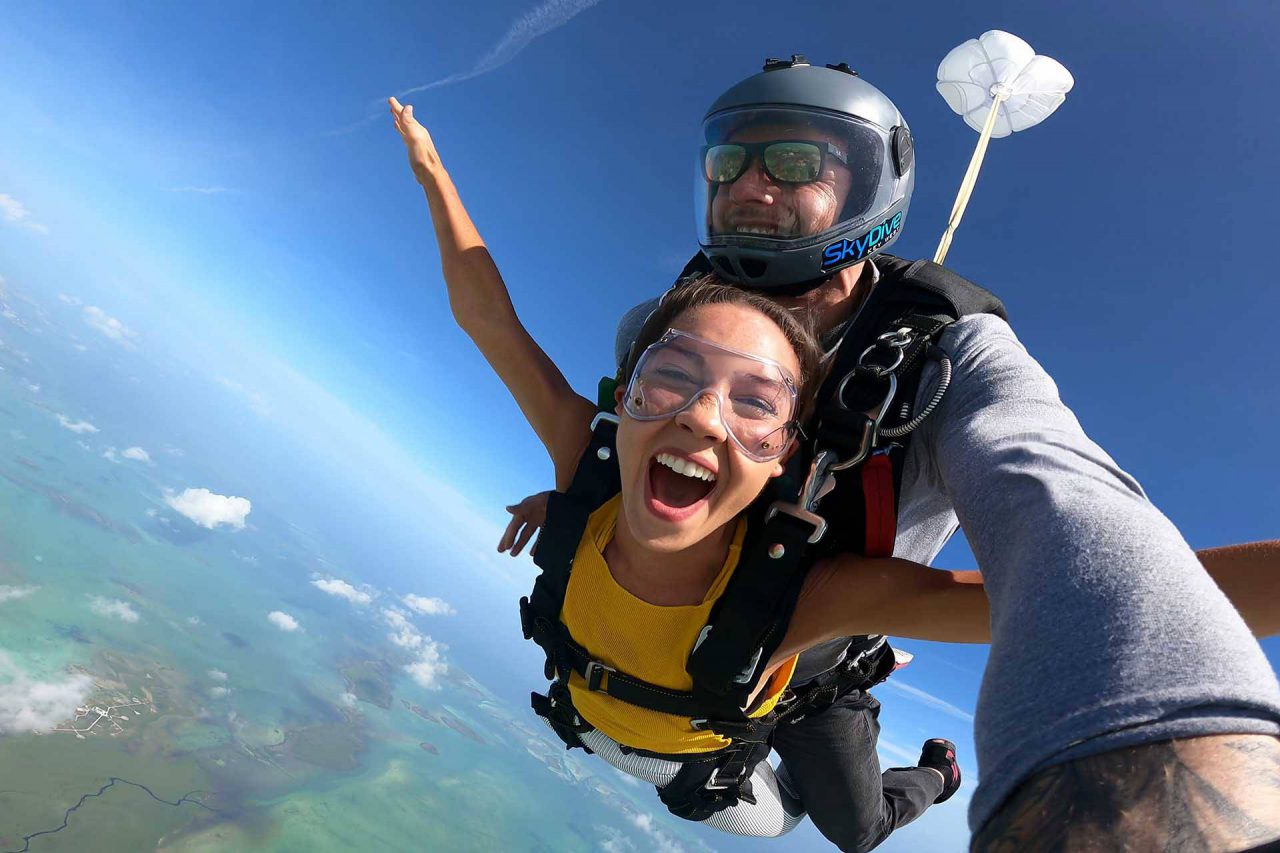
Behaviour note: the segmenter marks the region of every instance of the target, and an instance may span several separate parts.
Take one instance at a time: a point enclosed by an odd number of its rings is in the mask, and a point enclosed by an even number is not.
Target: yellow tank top
[[[573,563],[561,617],[574,640],[589,651],[595,660],[653,684],[679,691],[690,691],[693,683],[684,666],[716,600],[721,596],[738,562],[746,527],[745,519],[739,519],[725,562],[699,605],[659,606],[640,600],[615,582],[602,554],[614,534],[621,496],[616,496],[591,515]],[[661,713],[616,700],[601,691],[588,691],[583,679],[573,672],[569,685],[572,700],[580,715],[594,727],[623,745],[667,755],[713,751],[729,744],[729,740],[711,732],[694,730],[687,718]],[[771,711],[789,682],[796,666],[794,656],[775,671],[749,716],[758,717]]]

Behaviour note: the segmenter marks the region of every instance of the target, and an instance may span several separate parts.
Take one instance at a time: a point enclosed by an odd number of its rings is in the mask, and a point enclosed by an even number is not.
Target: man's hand
[[[545,521],[549,491],[544,491],[528,497],[514,505],[505,508],[513,516],[500,540],[497,550],[501,553],[510,550],[510,556],[515,557],[519,555],[532,536],[541,528]],[[530,551],[531,557],[536,549],[536,545]]]
[[[417,181],[423,185],[435,181],[436,177],[443,169],[438,152],[430,135],[426,128],[414,118],[412,105],[402,105],[392,96],[389,100],[390,110],[395,120],[395,125],[408,149],[409,160]]]

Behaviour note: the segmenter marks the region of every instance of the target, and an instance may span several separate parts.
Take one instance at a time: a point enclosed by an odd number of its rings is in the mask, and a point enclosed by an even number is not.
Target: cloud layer
[[[456,612],[452,606],[440,598],[419,596],[412,593],[402,596],[403,603],[415,612],[425,615],[454,615]]]
[[[219,495],[204,488],[188,488],[178,495],[168,494],[164,499],[167,505],[198,525],[213,530],[222,524],[236,529],[244,528],[245,520],[251,510],[251,503],[248,499],[241,497]]]
[[[0,585],[0,604],[7,601],[20,599],[28,596],[34,593],[38,588],[34,586],[22,586]]]
[[[50,231],[46,226],[31,219],[30,212],[21,201],[8,194],[0,193],[0,222],[24,228],[46,236]]]
[[[41,681],[32,679],[12,658],[7,652],[0,652],[0,733],[9,734],[29,732],[33,730],[46,730],[73,716],[75,709],[83,703],[92,685],[92,678],[82,674],[75,674],[59,680]]]
[[[300,629],[300,625],[294,617],[281,611],[272,611],[267,615],[267,619],[283,631],[290,632],[296,631]]]
[[[421,634],[409,620],[404,612],[395,608],[385,608],[382,612],[384,618],[395,631],[387,637],[396,645],[414,653],[418,659],[404,667],[414,680],[425,689],[439,689],[438,678],[446,672],[448,667],[443,655],[448,646],[433,640],[429,636]]]
[[[140,616],[130,603],[117,599],[111,599],[101,596],[90,596],[90,609],[95,613],[101,616],[118,619],[128,623],[138,623]]]
[[[73,421],[65,415],[59,414],[57,418],[61,426],[68,430],[78,434],[95,433],[99,432],[98,428],[91,423],[86,421]]]
[[[362,605],[369,604],[373,597],[370,593],[356,588],[350,584],[340,579],[322,579],[311,580],[311,584],[327,594],[343,598],[353,603]]]
[[[127,327],[119,320],[106,314],[103,310],[95,306],[86,306],[82,309],[84,320],[88,325],[108,338],[127,347],[131,346],[131,340],[137,337],[137,333]]]

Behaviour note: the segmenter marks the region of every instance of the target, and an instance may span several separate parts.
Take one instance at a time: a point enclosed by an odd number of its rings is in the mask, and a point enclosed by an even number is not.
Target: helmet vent
[[[765,275],[768,268],[768,263],[762,260],[753,258],[740,258],[739,260],[742,271],[745,277],[751,279],[758,279]]]
[[[737,273],[728,259],[722,256],[718,256],[714,258],[714,265],[719,273],[723,276],[732,280],[738,277]]]
[[[836,64],[827,64],[825,67],[829,69],[839,71],[855,77],[859,76],[857,71],[853,70],[846,61]]]
[[[771,71],[799,66],[807,66],[810,64],[805,56],[801,54],[795,54],[789,59],[766,58],[763,68],[764,71]]]

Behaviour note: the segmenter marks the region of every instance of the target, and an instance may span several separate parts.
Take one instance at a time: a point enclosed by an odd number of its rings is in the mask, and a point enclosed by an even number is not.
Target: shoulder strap
[[[891,554],[907,437],[861,446],[872,418],[889,428],[906,422],[911,415],[894,403],[914,399],[926,353],[943,329],[963,315],[990,312],[1007,319],[1002,303],[985,289],[928,260],[909,262],[887,254],[875,257],[882,277],[840,344],[831,374],[824,384],[813,446],[793,460],[787,476],[757,502],[740,564],[726,588],[687,666],[697,692],[706,696],[708,701],[743,698],[738,688],[753,686],[762,668],[785,634],[808,567],[817,556],[843,552],[868,553],[869,537],[875,535],[874,552]],[[806,507],[805,474],[824,447],[832,449],[841,460],[859,457],[857,464],[836,474],[835,487],[823,509],[823,516],[839,520],[814,548],[815,523],[781,513],[763,526],[764,508],[779,495],[802,495],[792,506]],[[861,382],[844,380],[859,367],[861,355],[885,336],[902,328],[912,333],[891,381],[884,376],[866,375]],[[869,490],[873,503],[888,503],[889,519],[868,511]]]

